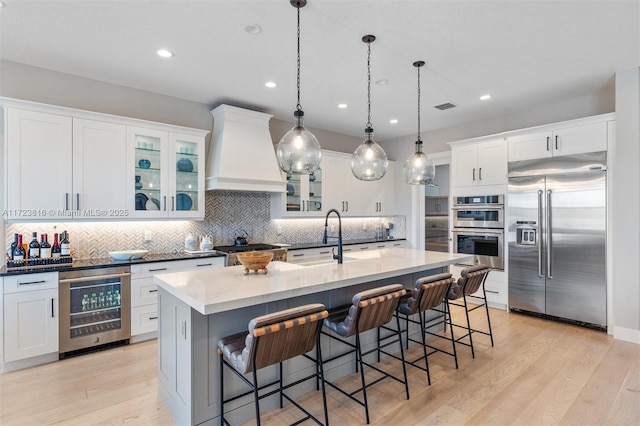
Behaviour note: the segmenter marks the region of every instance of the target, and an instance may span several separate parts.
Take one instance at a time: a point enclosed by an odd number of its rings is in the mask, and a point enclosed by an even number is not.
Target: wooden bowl
[[[267,266],[272,259],[274,255],[274,253],[270,251],[251,251],[249,252],[243,252],[237,253],[237,257],[240,262],[244,267],[244,274],[247,275],[250,271],[254,271],[257,273],[261,270],[267,275],[268,271]]]

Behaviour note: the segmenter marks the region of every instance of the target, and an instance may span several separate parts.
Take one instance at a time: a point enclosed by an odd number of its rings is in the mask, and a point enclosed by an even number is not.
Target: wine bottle
[[[59,244],[58,235],[58,233],[54,233],[54,242],[51,251],[53,259],[54,258],[59,258],[61,254],[61,248]]]
[[[18,233],[14,234],[14,240],[10,248],[10,256],[12,260],[16,258],[14,258],[15,252],[15,250],[18,245]]]
[[[37,240],[37,233],[33,231],[32,236],[32,240],[30,244],[29,245],[29,259],[35,259],[40,257],[40,245]]]
[[[61,256],[70,256],[71,252],[70,251],[70,243],[68,239],[68,233],[67,231],[63,231],[61,238],[60,244],[61,252]]]
[[[48,241],[48,236],[45,232],[45,234],[41,234],[40,253],[40,257],[43,258],[50,258],[52,255],[52,249],[51,245]]]
[[[18,233],[18,244],[15,249],[14,252],[14,260],[24,260],[26,256],[26,252],[23,246],[22,239],[23,241],[22,235]]]

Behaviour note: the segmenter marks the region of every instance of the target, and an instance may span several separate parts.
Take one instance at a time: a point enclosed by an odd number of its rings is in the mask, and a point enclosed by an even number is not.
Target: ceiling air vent
[[[449,102],[438,105],[437,104],[434,108],[441,110],[445,110],[449,109],[454,108],[457,106]]]

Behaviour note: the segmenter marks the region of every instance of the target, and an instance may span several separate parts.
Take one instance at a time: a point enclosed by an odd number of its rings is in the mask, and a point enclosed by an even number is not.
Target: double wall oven
[[[504,270],[504,195],[489,195],[487,196],[462,196],[454,197],[453,214],[453,247],[455,253],[470,254],[474,255],[473,264],[485,264],[495,269]]]

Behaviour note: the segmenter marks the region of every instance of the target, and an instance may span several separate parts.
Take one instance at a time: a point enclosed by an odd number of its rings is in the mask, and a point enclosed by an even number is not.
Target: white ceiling
[[[378,141],[417,133],[417,74],[412,62],[425,59],[427,66],[422,69],[422,131],[498,116],[527,106],[612,88],[615,71],[640,65],[640,9],[638,0],[556,0],[542,1],[496,0],[311,0],[301,9],[302,101],[306,125],[361,137],[367,120],[366,101],[366,45],[360,37],[371,33],[378,38],[371,46],[372,81],[388,78],[387,86],[372,84],[372,121]],[[296,9],[286,0],[3,0],[7,7],[0,9],[0,58],[7,60],[213,105],[224,103],[250,107],[291,122],[296,103]],[[169,60],[159,58],[154,52],[163,46],[176,54]],[[254,36],[243,30],[249,24],[260,24],[263,33]],[[459,107],[442,112],[432,107],[449,101]],[[267,89],[263,84],[269,80],[277,82],[277,89]],[[489,101],[479,101],[479,96],[488,92],[494,97]],[[338,110],[337,103],[348,103],[348,109]],[[388,124],[391,117],[400,120],[396,125]]]

